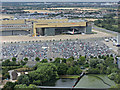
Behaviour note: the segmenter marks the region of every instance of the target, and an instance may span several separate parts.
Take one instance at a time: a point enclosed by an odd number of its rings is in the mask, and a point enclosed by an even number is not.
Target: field
[[[15,16],[11,15],[5,14],[0,14],[0,19],[7,18],[13,18]]]
[[[82,8],[76,7],[72,8],[71,6],[71,8],[67,7],[63,7],[59,8],[46,8],[49,9],[54,9],[52,10],[56,9],[57,10],[58,9],[59,10],[63,9],[61,10],[71,10],[76,9],[81,10],[94,11],[98,11],[100,9],[98,8],[99,9],[91,8]]]
[[[54,11],[44,10],[24,10],[24,11],[28,12],[27,11],[31,13],[37,12],[38,13],[56,13]]]

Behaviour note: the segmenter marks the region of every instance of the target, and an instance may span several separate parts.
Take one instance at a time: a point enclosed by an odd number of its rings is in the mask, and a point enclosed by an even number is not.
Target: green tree
[[[3,90],[12,90],[16,84],[11,82],[8,82],[4,85]]]
[[[13,56],[12,61],[14,61],[15,63],[16,59],[15,56],[14,58]]]
[[[36,61],[40,61],[40,58],[38,57],[35,58]]]
[[[52,58],[48,59],[51,61],[49,62],[52,62]]]
[[[37,85],[31,84],[28,86],[25,84],[20,84],[18,85],[17,86],[16,84],[15,89],[21,88],[19,89],[30,88],[28,89],[33,88],[34,88],[35,90],[36,86]]]
[[[69,75],[74,75],[74,68],[72,66],[68,68],[67,73]]]
[[[2,66],[9,66],[10,60],[9,59],[5,60],[3,63],[2,61]]]
[[[115,82],[118,84],[120,84],[120,74],[117,74],[115,77]]]
[[[20,85],[15,85],[14,89],[15,87],[15,89],[22,88],[20,89],[24,88],[27,88],[27,85],[25,84],[18,84]]]
[[[40,62],[45,63],[49,62],[48,61],[47,59],[44,59]]]
[[[88,73],[93,74],[100,74],[100,70],[97,68],[89,68]]]
[[[20,75],[18,78],[18,83],[20,84],[24,84],[28,85],[30,83],[29,78],[27,75]]]
[[[26,61],[25,63],[22,59],[20,62],[23,67],[26,63]]]
[[[82,56],[78,59],[80,59],[80,64],[84,65],[83,64],[85,63],[86,59],[84,56]]]
[[[36,85],[40,85],[45,82],[47,82],[51,80],[56,80],[54,79],[58,78],[57,69],[55,65],[51,63],[38,63],[37,65],[37,69],[31,72],[29,72],[29,76],[30,82],[36,84]]]
[[[68,68],[66,64],[65,63],[61,63],[56,65],[57,67],[57,73],[60,75],[65,75]]]
[[[60,60],[62,59],[58,58],[55,58],[54,63],[60,63]]]
[[[112,80],[115,80],[115,78],[117,74],[118,73],[112,73],[108,75],[108,78]]]
[[[97,67],[95,66],[99,63],[97,59],[90,59],[90,67],[95,68]]]
[[[24,58],[24,61],[27,62],[28,60],[28,58]]]
[[[30,88],[37,88],[36,85],[32,84],[31,84],[27,87]]]
[[[116,86],[113,86],[109,89],[112,90],[114,89],[114,90],[119,90],[120,88],[120,84],[116,84]],[[113,88],[117,88],[115,89]]]

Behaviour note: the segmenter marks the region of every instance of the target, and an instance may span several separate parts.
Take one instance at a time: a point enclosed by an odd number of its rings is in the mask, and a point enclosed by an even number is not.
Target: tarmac
[[[48,39],[48,41],[53,40],[61,40],[59,39],[63,40],[67,40],[68,38],[68,40],[73,39],[84,39],[95,38],[108,37],[112,37],[116,36],[109,33],[101,32],[96,30],[92,30],[92,31],[98,33],[96,34],[87,34],[81,35],[83,34],[69,35],[62,35],[48,36],[38,36],[40,37],[36,36],[38,37],[23,36],[0,36],[2,44],[3,43],[9,43],[14,42],[29,41],[39,41],[39,40],[43,41],[47,41]]]

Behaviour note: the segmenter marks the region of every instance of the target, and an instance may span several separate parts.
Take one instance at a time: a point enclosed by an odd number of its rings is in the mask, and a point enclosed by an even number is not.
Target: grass
[[[116,36],[116,34],[110,32],[104,31],[107,30],[107,29],[100,27],[99,27],[95,25],[93,26],[97,28],[105,29],[106,30],[103,30],[93,29],[101,32],[103,32],[114,35]],[[110,29],[109,31],[111,31]]]
[[[110,86],[109,85],[114,86],[115,85],[115,82],[111,80],[107,77],[107,75],[99,75],[99,74],[97,75],[97,74],[89,74],[89,75],[86,75],[81,78],[81,80],[78,82],[78,84],[76,85],[76,87],[80,87],[80,88],[83,88],[86,87],[86,88],[110,88]],[[105,83],[108,83],[109,85],[105,84]],[[98,78],[97,77],[100,77],[101,79]],[[104,80],[104,82],[101,79],[103,79]],[[96,76],[98,76],[96,77]],[[104,82],[105,82],[105,83]]]
[[[92,34],[97,34],[97,32],[93,32],[92,30]]]
[[[118,28],[118,25],[112,25],[113,27]]]
[[[58,77],[62,78],[75,79],[79,77],[79,75],[61,75]]]

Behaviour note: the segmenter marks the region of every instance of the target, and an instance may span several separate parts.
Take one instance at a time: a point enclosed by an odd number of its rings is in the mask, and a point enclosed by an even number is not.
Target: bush
[[[91,74],[100,74],[100,70],[97,68],[89,68],[88,73]]]
[[[112,80],[115,80],[115,78],[117,74],[118,73],[110,73],[112,74],[108,75],[108,78]]]

